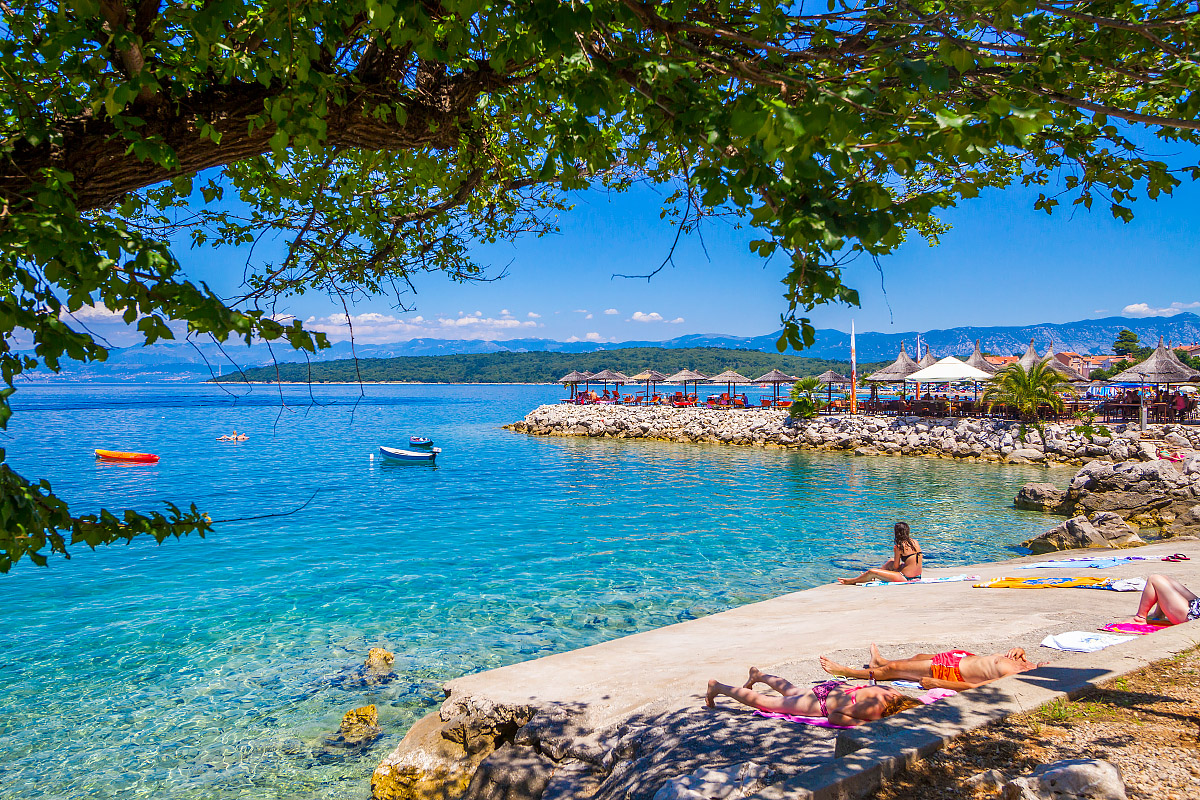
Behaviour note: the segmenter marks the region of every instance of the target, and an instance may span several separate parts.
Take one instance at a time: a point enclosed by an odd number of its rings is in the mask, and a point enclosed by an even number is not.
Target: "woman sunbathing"
[[[923,569],[923,557],[918,543],[911,537],[909,525],[904,521],[894,524],[894,544],[893,557],[878,568],[872,568],[854,578],[837,578],[838,582],[844,585],[851,585],[879,580],[891,582],[904,582],[921,576]]]
[[[894,689],[880,686],[848,686],[838,681],[826,681],[807,690],[797,687],[785,679],[764,673],[751,666],[748,680],[742,687],[736,687],[713,680],[709,680],[705,701],[709,708],[715,707],[715,697],[723,695],[760,710],[797,716],[824,717],[834,725],[853,726],[897,713],[908,708],[920,706],[920,702]],[[758,693],[751,687],[760,682],[779,692],[783,697]]]
[[[935,654],[917,654],[908,659],[892,660],[884,659],[873,643],[870,647],[871,659],[868,668],[858,669],[847,667],[822,656],[820,660],[823,669],[833,675],[862,679],[919,681],[924,688],[940,688],[957,690],[970,689],[1015,674],[1046,666],[1049,662],[1035,663],[1027,660],[1025,651],[1021,648],[1014,648],[1005,653],[978,656],[968,651],[958,650]]]
[[[1169,576],[1161,574],[1153,574],[1148,577],[1140,598],[1137,613],[1125,622],[1139,624],[1147,624],[1147,618],[1152,615],[1156,606],[1159,614],[1173,624],[1178,624],[1200,618],[1200,598],[1177,580]]]

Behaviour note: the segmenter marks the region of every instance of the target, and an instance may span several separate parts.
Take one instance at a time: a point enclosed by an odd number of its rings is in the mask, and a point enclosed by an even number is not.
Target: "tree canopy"
[[[937,239],[937,212],[990,187],[1020,183],[1044,187],[1035,205],[1049,212],[1065,201],[1090,207],[1098,199],[1119,219],[1131,218],[1131,200],[1168,193],[1199,165],[1174,169],[1142,148],[1146,141],[1195,143],[1200,127],[1197,56],[1200,15],[1194,3],[1121,0],[963,0],[749,4],[730,0],[660,3],[626,0],[487,2],[483,0],[338,0],[300,4],[275,0],[75,0],[69,3],[10,0],[0,6],[0,333],[0,374],[7,383],[39,362],[54,370],[62,358],[100,360],[107,350],[71,314],[96,302],[124,315],[149,342],[172,336],[169,320],[221,341],[259,337],[312,351],[325,341],[274,313],[289,295],[321,291],[343,302],[362,294],[401,291],[426,270],[468,281],[485,276],[473,245],[548,231],[575,189],[650,181],[670,185],[665,212],[684,234],[714,215],[726,215],[760,232],[752,248],[779,270],[783,288],[781,346],[809,343],[814,331],[803,313],[824,302],[857,303],[841,272],[849,259],[887,255],[911,233]],[[52,493],[0,466],[1,571],[22,555],[67,549],[61,531],[92,545],[144,531],[163,537],[207,529],[197,509],[167,515],[73,515]],[[250,261],[243,295],[227,299],[186,277],[177,251],[188,246],[226,247],[251,243],[265,235],[286,237],[283,256]]]
[[[333,382],[382,382],[387,381],[445,383],[553,383],[572,370],[595,372],[608,368],[631,376],[648,368],[670,375],[687,368],[712,376],[731,368],[753,379],[775,368],[795,376],[817,375],[827,370],[849,371],[849,362],[724,348],[681,348],[629,347],[586,353],[524,352],[348,359],[300,364],[285,364],[247,369],[215,379],[226,384],[245,381],[310,383]],[[864,364],[859,367],[865,371],[874,365]]]

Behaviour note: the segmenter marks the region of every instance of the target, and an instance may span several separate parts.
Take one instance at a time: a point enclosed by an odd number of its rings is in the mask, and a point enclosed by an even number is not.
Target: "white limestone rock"
[[[1001,800],[1127,800],[1126,789],[1119,768],[1110,762],[1097,759],[1082,759],[1055,762],[1038,767],[1030,775],[1011,780],[1002,787]]]

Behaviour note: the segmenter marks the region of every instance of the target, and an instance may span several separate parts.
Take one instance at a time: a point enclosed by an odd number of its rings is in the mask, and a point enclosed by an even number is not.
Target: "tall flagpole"
[[[857,414],[857,387],[856,364],[856,355],[855,332],[854,322],[852,319],[852,326],[850,342],[850,357],[851,365],[850,388],[850,415]]]

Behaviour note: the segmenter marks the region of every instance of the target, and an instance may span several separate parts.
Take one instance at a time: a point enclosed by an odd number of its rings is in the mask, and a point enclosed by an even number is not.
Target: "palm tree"
[[[810,419],[816,416],[823,403],[815,396],[815,392],[822,386],[815,375],[798,380],[791,389],[790,394],[792,401],[788,414],[793,418],[799,418]]]
[[[989,409],[996,404],[1003,404],[1016,409],[1021,423],[1020,438],[1025,442],[1026,422],[1032,422],[1042,434],[1038,409],[1043,405],[1059,414],[1065,409],[1062,393],[1075,394],[1069,383],[1057,372],[1043,362],[1033,364],[1027,372],[1019,363],[1013,363],[999,371],[984,392],[982,399]]]

